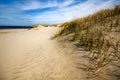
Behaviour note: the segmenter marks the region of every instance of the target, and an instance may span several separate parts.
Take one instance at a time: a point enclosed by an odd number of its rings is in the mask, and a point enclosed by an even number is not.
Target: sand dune
[[[50,40],[50,37],[59,30],[59,28],[51,27],[40,27],[39,29],[35,30],[26,30],[15,32],[13,31],[7,34],[1,34],[0,37],[0,80],[83,80],[84,75],[81,71],[81,70],[76,68],[75,60],[79,60],[77,55],[71,54],[74,53],[74,49],[73,51],[70,46],[64,44],[64,46],[63,46],[55,40]]]

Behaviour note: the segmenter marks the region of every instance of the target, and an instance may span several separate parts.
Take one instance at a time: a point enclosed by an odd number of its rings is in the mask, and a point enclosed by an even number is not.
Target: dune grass
[[[92,74],[96,75],[101,69],[107,65],[109,65],[112,61],[112,63],[118,61],[116,62],[120,62],[120,37],[119,39],[120,31],[120,5],[116,5],[114,9],[107,9],[99,11],[92,15],[87,16],[87,17],[74,20],[70,22],[63,23],[60,27],[62,27],[61,31],[60,31],[56,34],[53,36],[53,40],[55,38],[67,36],[67,35],[75,33],[74,34],[72,37],[72,40],[70,40],[72,42],[76,42],[76,44],[74,44],[78,47],[81,47],[85,49],[85,50],[89,52],[88,54],[89,60],[89,66],[87,70],[93,72]],[[112,36],[110,36],[114,34],[113,33],[117,35]],[[65,39],[69,41],[69,39],[67,38],[65,38]]]
[[[41,25],[40,24],[36,24],[31,28],[27,30],[39,29],[37,28]]]

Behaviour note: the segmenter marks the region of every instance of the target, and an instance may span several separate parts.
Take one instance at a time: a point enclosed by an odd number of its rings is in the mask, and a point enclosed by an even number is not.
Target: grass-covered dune
[[[116,65],[115,71],[111,74],[114,75],[118,78],[114,79],[116,78],[112,79],[111,77],[111,80],[116,80],[120,78],[120,71],[118,70],[120,67],[120,5],[118,5],[113,8],[114,9],[109,9],[101,10],[93,14],[83,18],[78,19],[68,22],[62,24],[58,27],[62,27],[62,30],[58,33],[52,37],[55,38],[59,38],[63,40],[61,41],[67,41],[74,42],[75,44],[78,48],[82,48],[86,51],[88,52],[89,62],[89,66],[87,67],[87,71],[92,72],[93,75],[96,76],[101,72],[104,71],[105,68],[112,65]],[[106,76],[102,76],[101,80],[106,80],[108,79],[104,77]],[[98,79],[99,78],[95,79],[98,80]],[[101,74],[103,74],[102,72]]]
[[[73,21],[64,23],[60,25],[60,27],[64,27],[64,28],[58,35],[58,36],[65,35],[75,32],[76,33],[78,33],[82,30],[87,30],[91,28],[97,26],[95,27],[104,26],[107,30],[107,28],[111,28],[110,29],[114,27],[119,27],[120,23],[119,21],[120,17],[120,5],[116,5],[114,9],[107,9],[99,11],[93,14],[86,17],[74,20]],[[75,37],[74,39],[76,39]],[[57,38],[57,35],[56,36]]]

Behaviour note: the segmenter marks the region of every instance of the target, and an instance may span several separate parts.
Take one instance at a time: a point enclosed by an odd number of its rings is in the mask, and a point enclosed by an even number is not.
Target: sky
[[[120,4],[120,0],[0,0],[0,25],[19,26],[31,26],[35,24],[49,24],[47,25],[62,23],[73,20],[74,19],[83,17],[94,13],[102,9],[111,8],[116,5],[119,4]]]

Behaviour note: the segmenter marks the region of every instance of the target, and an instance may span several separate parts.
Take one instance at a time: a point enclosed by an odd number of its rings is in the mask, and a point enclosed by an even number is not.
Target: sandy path
[[[73,58],[73,54],[72,54],[74,51],[68,47],[62,46],[56,41],[55,40],[51,40],[49,39],[52,35],[58,31],[58,28],[52,27],[42,27],[37,30],[30,30],[19,32],[13,32],[8,34],[4,34],[0,35],[0,80],[82,80],[83,74],[80,70],[75,67],[76,65],[74,60],[75,56]]]

